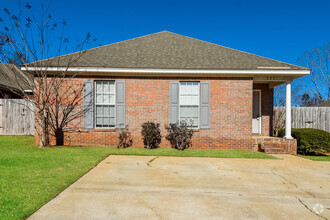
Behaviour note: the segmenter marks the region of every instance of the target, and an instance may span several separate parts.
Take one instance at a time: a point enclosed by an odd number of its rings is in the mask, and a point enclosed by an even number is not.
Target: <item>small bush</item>
[[[166,136],[166,138],[170,143],[172,148],[180,150],[184,150],[187,149],[192,146],[192,142],[193,130],[190,128],[189,127],[185,121],[183,121],[179,123],[181,124],[169,124],[169,126],[165,126],[166,129],[168,133]]]
[[[143,137],[143,141],[146,149],[153,149],[158,148],[161,141],[162,135],[161,137],[160,124],[158,123],[151,122],[147,122],[142,124],[142,131],[141,133]]]
[[[119,134],[119,143],[117,147],[118,148],[124,148],[131,147],[133,143],[133,138],[132,140],[131,134],[128,128],[128,126],[126,126],[123,130],[122,128]]]
[[[304,154],[302,155],[310,154],[325,153],[329,153],[330,151],[330,133],[327,132],[322,130],[309,128],[303,128],[301,129],[292,129],[292,134],[293,138],[297,139],[297,150],[299,154]],[[285,129],[281,129],[278,134],[279,137],[284,137],[285,135]]]

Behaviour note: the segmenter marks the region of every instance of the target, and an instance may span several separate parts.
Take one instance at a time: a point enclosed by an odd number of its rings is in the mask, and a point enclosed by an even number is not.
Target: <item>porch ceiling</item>
[[[270,76],[265,75],[263,76],[254,76],[253,79],[253,83],[258,84],[268,84],[270,88],[271,88],[284,84],[289,81],[292,81],[297,78],[304,76],[305,75],[285,76]]]

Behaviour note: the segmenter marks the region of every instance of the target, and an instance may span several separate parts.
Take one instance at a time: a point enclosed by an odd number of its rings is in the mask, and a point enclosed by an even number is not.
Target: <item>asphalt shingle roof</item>
[[[29,81],[31,76],[29,74],[25,73],[12,64],[0,64],[0,87],[17,90],[19,91],[32,88],[29,85]]]
[[[170,32],[165,31],[148,35],[116,43],[90,49],[85,51],[84,55],[70,67],[96,67],[119,68],[163,69],[182,69],[225,70],[251,70],[273,68],[283,68],[295,70],[305,70],[306,68],[274,60],[222,46]],[[49,59],[47,61],[51,62],[50,66],[58,67],[59,66],[66,66],[68,61],[76,59],[78,53],[74,53]]]

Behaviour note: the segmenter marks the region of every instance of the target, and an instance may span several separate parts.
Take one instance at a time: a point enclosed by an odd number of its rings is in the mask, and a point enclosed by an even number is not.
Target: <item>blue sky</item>
[[[77,1],[61,0],[52,0],[51,5],[51,11],[54,17],[59,20],[63,18],[67,21],[70,37],[80,36],[89,32],[98,39],[98,43],[104,45],[161,31],[166,30],[214,43],[294,64],[298,64],[297,58],[303,55],[305,51],[330,42],[330,1],[309,0],[291,1],[287,0],[267,1],[249,1],[227,0],[211,1],[205,0],[201,1],[189,0],[191,1],[169,0],[165,1],[151,0],[130,1],[124,0],[119,1],[81,0]],[[0,6],[15,9],[20,1],[23,7],[27,1],[15,0],[0,0]],[[34,9],[38,8],[43,1],[28,1]]]
[[[152,0],[128,1],[123,0],[119,1],[81,0],[77,1],[61,0],[52,0],[50,12],[58,19],[64,18],[67,22],[70,34],[79,36],[88,32],[97,37],[99,43],[103,45],[157,32],[166,30],[222,45],[291,63],[297,64],[297,58],[302,55],[305,51],[330,42],[330,1],[307,0],[299,1],[239,1],[235,0],[215,1],[196,1],[192,0],[188,1],[173,0],[163,1]],[[20,1],[24,6],[27,1],[14,0],[0,0],[1,6],[11,9],[16,8]],[[33,1],[28,1],[35,10],[43,1]]]

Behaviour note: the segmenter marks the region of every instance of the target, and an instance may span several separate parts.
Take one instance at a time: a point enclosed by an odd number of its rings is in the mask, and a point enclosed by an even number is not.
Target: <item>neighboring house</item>
[[[65,143],[72,145],[117,145],[118,129],[128,125],[134,139],[134,146],[143,147],[141,132],[141,124],[148,121],[160,122],[163,137],[161,147],[170,147],[164,137],[166,132],[163,126],[183,120],[192,121],[195,131],[193,139],[193,147],[204,149],[231,149],[254,150],[259,146],[264,147],[252,137],[259,136],[262,143],[270,142],[270,146],[277,149],[266,152],[285,153],[295,153],[296,141],[291,139],[291,129],[287,123],[287,139],[279,142],[274,138],[269,138],[273,132],[272,124],[273,108],[273,87],[287,83],[287,108],[291,108],[291,81],[302,76],[309,74],[309,69],[259,56],[166,31],[87,50],[85,54],[75,65],[68,68],[68,72],[79,73],[76,78],[72,79],[72,84],[79,86],[84,85],[84,105],[87,106],[92,103],[94,107],[85,113],[78,132],[65,133]],[[66,68],[65,61],[77,55],[73,54],[52,58],[56,60],[56,66],[46,68],[51,72],[62,71]],[[37,71],[32,67],[25,67],[25,71]],[[291,121],[289,114],[286,118]],[[261,137],[266,135],[268,139]],[[36,143],[40,142],[36,137]]]
[[[28,79],[28,75],[12,64],[0,64],[0,100],[1,98],[8,99],[19,99],[24,98],[24,95],[32,95],[33,93],[32,89],[27,85]]]
[[[316,107],[330,107],[330,100],[326,100],[328,101],[325,101],[315,106]]]

